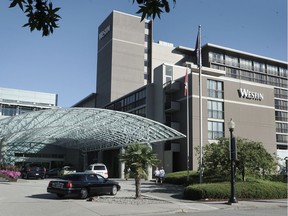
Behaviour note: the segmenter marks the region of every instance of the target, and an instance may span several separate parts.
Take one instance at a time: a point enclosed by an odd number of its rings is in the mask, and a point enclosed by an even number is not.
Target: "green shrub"
[[[248,199],[276,199],[287,198],[287,187],[286,183],[278,182],[263,181],[259,180],[260,181],[236,182],[235,186],[235,190],[236,196],[239,200]],[[194,200],[205,199],[229,199],[230,195],[230,182],[224,182],[222,183],[200,184],[187,186],[184,190],[184,198]]]
[[[189,171],[189,182],[187,182],[187,170],[185,171],[181,171],[177,172],[169,173],[165,175],[165,183],[168,183],[178,185],[187,185],[197,183],[199,183],[199,174],[195,171]]]

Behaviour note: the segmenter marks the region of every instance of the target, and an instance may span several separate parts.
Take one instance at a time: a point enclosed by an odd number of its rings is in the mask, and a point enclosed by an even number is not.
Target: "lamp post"
[[[231,118],[229,122],[228,121],[228,126],[230,133],[230,154],[231,172],[231,177],[230,181],[231,187],[231,192],[230,197],[228,203],[232,204],[233,203],[238,203],[237,199],[235,196],[235,162],[237,159],[237,151],[236,140],[234,136],[233,137],[233,132],[235,127],[235,123]]]

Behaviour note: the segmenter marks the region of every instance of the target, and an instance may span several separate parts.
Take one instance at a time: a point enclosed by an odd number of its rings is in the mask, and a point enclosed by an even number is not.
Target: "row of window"
[[[288,97],[288,91],[284,89],[280,89],[276,88],[274,90],[274,95],[276,98],[280,98],[287,99]]]
[[[287,145],[288,141],[288,136],[286,135],[280,134],[276,134],[276,142],[279,143],[286,143]]]
[[[146,89],[144,89],[142,90],[137,92],[129,96],[122,99],[118,100],[107,106],[104,108],[108,109],[126,112],[133,109],[145,104],[146,102]]]
[[[276,123],[276,132],[283,133],[288,133],[288,124],[286,123]]]
[[[13,116],[26,113],[27,112],[35,111],[40,110],[42,110],[42,108],[36,107],[29,107],[23,106],[9,105],[3,104],[1,105],[0,106],[0,115],[3,116]]]
[[[287,79],[278,77],[270,76],[265,74],[261,74],[247,71],[245,71],[233,68],[224,67],[220,70],[224,70],[224,68],[226,72],[226,76],[238,79],[250,81],[260,83],[276,86],[287,88]],[[211,67],[216,69],[220,69],[219,66],[216,65],[212,65]]]
[[[222,120],[224,119],[224,106],[223,102],[219,101],[208,100],[207,104],[208,110],[208,118],[210,118]],[[207,87],[208,93],[207,91],[208,97],[222,99],[224,98],[224,93],[223,82],[219,81],[211,80],[207,80]],[[212,121],[208,121],[208,139],[213,140],[224,136],[224,122]]]
[[[209,52],[209,62],[216,63],[225,64],[225,65],[234,67],[241,68],[249,70],[253,70],[253,71],[265,73],[278,76],[287,77],[288,77],[288,75],[287,68],[284,68],[259,62],[246,59],[222,54],[213,52]]]
[[[63,154],[48,154],[32,153],[18,153],[16,151],[14,155],[17,157],[21,157],[34,158],[57,158],[61,159],[65,157],[64,156]]]
[[[279,111],[275,111],[275,117],[276,121],[286,121],[287,123],[288,119],[288,113],[286,112]]]
[[[275,109],[286,110],[288,110],[288,101],[275,99],[274,102],[275,100]]]

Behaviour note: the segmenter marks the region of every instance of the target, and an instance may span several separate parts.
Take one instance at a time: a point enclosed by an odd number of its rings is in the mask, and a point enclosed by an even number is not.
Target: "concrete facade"
[[[152,25],[151,21],[140,22],[140,17],[124,14],[120,12],[113,11],[98,28],[99,35],[98,40],[97,78],[97,107],[101,107],[114,100],[142,86],[147,83],[150,72],[147,70],[150,70],[146,64],[148,61],[150,49]]]
[[[184,95],[184,78],[187,67],[191,68],[192,72],[189,76],[190,83],[189,109],[190,147],[190,168],[198,169],[198,159],[194,149],[199,145],[199,107],[199,71],[196,65],[195,53],[193,48],[179,46],[175,48],[174,44],[161,41],[148,43],[142,38],[147,38],[147,33],[152,40],[152,27],[145,30],[146,25],[149,21],[139,22],[140,18],[119,12],[113,11],[99,27],[99,36],[110,25],[109,32],[102,38],[98,40],[98,53],[96,106],[111,109],[128,112],[143,116],[165,124],[187,135],[187,104]],[[288,120],[287,103],[287,62],[281,61],[212,44],[202,45],[202,119],[203,145],[214,141],[219,136],[229,136],[229,131],[226,124],[232,117],[236,124],[235,134],[240,137],[262,142],[269,153],[276,153],[283,159],[288,156],[287,145]],[[186,139],[154,145],[152,146],[158,153],[159,158],[168,172],[172,171],[183,170],[187,167],[187,144]],[[217,89],[210,89],[215,83],[221,86],[221,97],[210,95],[209,91],[220,93]],[[148,76],[142,76],[147,72],[147,68],[143,67],[143,61],[147,65],[152,65]],[[143,49],[150,47],[149,51],[151,55],[148,59]],[[219,107],[214,110],[210,107]],[[140,100],[138,95],[143,95]]]

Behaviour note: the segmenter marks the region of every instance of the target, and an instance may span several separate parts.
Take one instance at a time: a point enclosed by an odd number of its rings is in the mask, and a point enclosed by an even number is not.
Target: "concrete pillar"
[[[120,160],[119,158],[120,169],[119,169],[120,171],[120,175],[119,175],[121,179],[125,179],[124,168],[125,170],[125,163],[120,161]],[[122,147],[120,150],[120,151],[122,155],[125,151],[126,150]]]
[[[153,176],[152,178],[152,174],[153,170],[152,172],[152,166],[149,165],[148,168],[148,173],[147,180],[150,180],[148,181],[152,180]],[[147,144],[150,149],[153,150],[151,144],[149,143]]]

